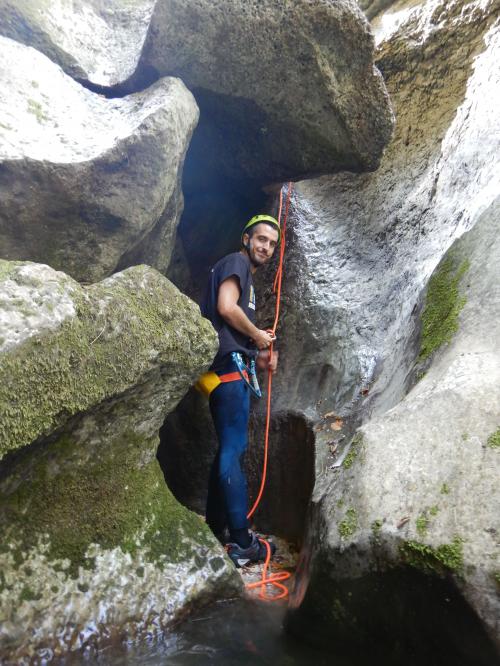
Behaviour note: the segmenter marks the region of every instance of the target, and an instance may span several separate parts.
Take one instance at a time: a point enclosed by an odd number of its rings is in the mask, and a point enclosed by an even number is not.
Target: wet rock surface
[[[28,263],[1,262],[1,311],[4,324],[1,357],[2,455],[0,466],[0,522],[2,529],[0,604],[1,650],[14,659],[82,648],[115,635],[129,638],[158,632],[192,602],[236,591],[238,582],[222,550],[199,517],[178,504],[167,488],[155,457],[160,424],[201,371],[206,368],[216,349],[216,336],[208,322],[200,317],[198,308],[156,271],[146,266],[131,268],[85,290],[72,279],[45,266]]]
[[[10,95],[1,99],[0,114],[2,126],[0,192],[0,253],[3,258],[39,261],[65,271],[80,281],[93,282],[127,265],[126,254],[133,252],[133,263],[146,261],[163,270],[168,266],[175,230],[182,208],[179,180],[185,153],[198,116],[197,104],[178,79],[163,79],[145,92],[117,100],[108,100],[81,87],[44,56],[32,49],[5,38],[0,38],[2,57],[0,76]],[[161,239],[161,247],[147,256],[150,236]]]

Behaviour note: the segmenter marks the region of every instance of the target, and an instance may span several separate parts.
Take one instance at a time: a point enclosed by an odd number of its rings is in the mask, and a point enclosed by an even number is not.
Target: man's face
[[[243,239],[244,243],[247,248],[250,258],[254,266],[259,266],[264,264],[271,258],[278,243],[279,234],[277,230],[264,223],[261,223],[254,226],[252,235],[244,234]]]

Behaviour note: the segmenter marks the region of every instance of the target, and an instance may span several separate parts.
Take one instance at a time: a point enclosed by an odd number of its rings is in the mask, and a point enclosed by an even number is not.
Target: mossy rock
[[[209,364],[217,348],[216,336],[209,322],[200,316],[198,307],[153,269],[145,266],[134,267],[87,288],[82,288],[68,276],[34,264],[0,262],[0,277],[16,282],[22,295],[15,314],[23,313],[22,324],[28,330],[24,338],[9,346],[0,356],[0,411],[3,415],[0,425],[0,457],[41,437],[48,435],[72,417],[148,381],[158,372],[169,382],[170,409]],[[53,323],[40,318],[40,313],[50,299],[56,307],[64,297],[69,304],[66,313]],[[42,272],[52,278],[51,292],[44,294],[44,303],[38,302],[37,293],[41,288],[37,275]]]
[[[465,260],[459,260],[452,251],[446,255],[432,275],[428,285],[425,304],[422,316],[422,326],[419,361],[425,360],[444,344],[449,343],[458,329],[458,316],[466,302],[466,297],[461,294],[460,289],[461,280],[469,268],[469,262]]]

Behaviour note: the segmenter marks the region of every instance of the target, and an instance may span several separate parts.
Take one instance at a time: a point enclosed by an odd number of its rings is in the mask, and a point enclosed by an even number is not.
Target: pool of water
[[[415,646],[397,649],[402,637],[395,634],[389,645],[374,641],[371,648],[355,649],[347,656],[338,653],[333,637],[327,650],[319,650],[307,645],[307,634],[299,641],[286,633],[283,628],[286,610],[286,602],[267,603],[247,598],[216,602],[197,611],[169,630],[162,637],[133,643],[115,643],[92,653],[72,653],[56,663],[66,666],[94,665],[105,666],[258,666],[262,665],[277,666],[500,666],[497,655],[490,645],[475,634],[459,651],[440,626],[431,642],[425,631],[421,637],[421,649],[414,650]],[[465,630],[459,623],[448,628],[454,634],[458,633],[459,643]]]
[[[283,621],[287,605],[279,603],[268,603],[246,599],[217,602],[191,616],[160,639],[135,645],[112,646],[90,659],[86,663],[113,665],[124,664],[130,665],[199,666],[210,664],[221,666],[253,666],[257,665],[290,666],[359,666],[334,656],[331,651],[320,652],[310,648],[283,633]]]

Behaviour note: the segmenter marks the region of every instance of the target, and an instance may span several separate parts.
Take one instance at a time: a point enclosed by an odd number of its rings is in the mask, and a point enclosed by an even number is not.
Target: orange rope
[[[266,556],[260,581],[246,585],[247,589],[260,588],[259,597],[264,600],[272,601],[284,598],[288,595],[288,589],[280,581],[290,578],[291,574],[287,572],[267,574],[270,565],[271,551],[269,544],[265,539],[259,539],[266,546]],[[281,239],[279,263],[274,283],[273,290],[276,294],[275,317],[272,332],[274,338],[280,313],[281,288],[285,247],[285,239],[286,225],[289,209],[293,184],[289,181],[284,215],[282,225],[281,219],[283,204],[283,190],[280,191],[280,201],[278,217],[278,221],[281,227]],[[271,412],[272,372],[269,368],[268,373],[266,422],[265,427],[263,469],[261,483],[258,495],[252,507],[247,516],[248,520],[254,514],[261,500],[266,482],[268,457],[270,420]],[[268,596],[266,585],[272,585],[280,590],[279,594]],[[271,361],[273,350],[273,343],[269,348]]]

